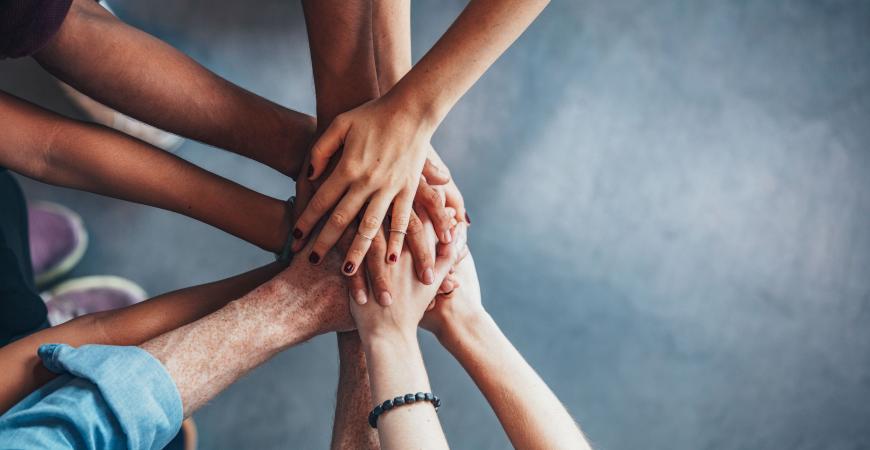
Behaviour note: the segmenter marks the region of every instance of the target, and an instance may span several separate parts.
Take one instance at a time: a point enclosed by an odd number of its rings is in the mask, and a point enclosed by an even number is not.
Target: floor
[[[770,0],[763,2],[709,0],[621,1],[555,0],[542,16],[460,102],[441,127],[434,140],[467,198],[474,223],[470,241],[479,269],[487,307],[511,339],[557,393],[600,449],[853,449],[870,447],[870,25],[870,3],[857,1]],[[228,79],[290,107],[313,112],[313,90],[303,21],[296,1],[263,0],[252,9],[247,2],[179,0],[115,0],[120,17],[171,42]],[[153,294],[234,274],[269,260],[270,256],[221,232],[167,212],[25,181],[28,197],[63,202],[83,214],[94,240],[76,275],[110,273],[133,278]],[[326,448],[329,440],[337,364],[333,336],[323,336],[283,354],[227,390],[197,414],[204,449]],[[492,412],[459,366],[428,336],[422,338],[433,385],[446,402],[440,418],[455,448],[497,449],[510,447]],[[292,183],[254,162],[189,141],[179,151],[180,156],[270,195],[285,197],[292,192]],[[2,62],[0,87],[64,114],[79,115],[33,61]],[[414,50],[419,59],[462,8],[464,2],[423,0],[414,3]]]

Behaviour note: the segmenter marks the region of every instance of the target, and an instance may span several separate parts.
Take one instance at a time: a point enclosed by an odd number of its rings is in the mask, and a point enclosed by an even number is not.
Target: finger
[[[434,283],[434,256],[432,250],[435,244],[428,239],[422,222],[418,215],[412,211],[407,230],[406,240],[414,262],[415,270],[420,281],[428,285]]]
[[[456,262],[461,249],[466,245],[466,226],[464,222],[458,224],[455,229],[455,235],[453,241],[448,244],[439,244],[438,255],[435,262],[435,267],[434,271],[436,280],[443,280],[448,274],[450,269]]]
[[[372,291],[379,304],[383,306],[389,306],[392,302],[392,298],[390,293],[389,276],[389,268],[385,260],[387,244],[384,232],[380,230],[372,241],[371,245],[365,260],[365,267],[367,268],[368,276]]]
[[[434,298],[429,304],[426,309],[426,312],[430,311],[435,308],[436,301]]]
[[[389,240],[385,258],[388,263],[393,264],[397,262],[402,250],[412,211],[413,198],[408,193],[408,191],[403,191],[400,195],[396,197],[393,204],[392,213],[389,229]]]
[[[454,208],[455,212],[454,216],[460,221],[464,221],[470,225],[471,224],[471,220],[466,209],[464,199],[455,183],[451,183],[444,187],[445,195],[445,202],[446,206]]]
[[[371,200],[364,214],[353,242],[346,256],[345,261],[342,267],[349,270],[343,270],[346,275],[352,275],[362,262],[368,251],[373,241],[376,237],[381,229],[382,222],[392,200],[392,196],[381,194]]]
[[[423,168],[422,174],[430,185],[445,185],[450,181],[451,177],[449,172],[446,167],[443,167],[430,159],[427,158]]]
[[[366,270],[360,270],[348,277],[348,286],[351,296],[357,304],[362,305],[366,304],[368,300],[366,292],[367,291],[366,280]]]
[[[422,179],[418,186],[414,201],[418,206],[426,211],[438,236],[440,242],[447,243],[452,239],[450,228],[450,218],[447,214],[441,194],[426,182]]]
[[[350,127],[349,121],[345,120],[342,116],[338,116],[314,144],[311,149],[309,166],[307,170],[307,176],[309,180],[313,180],[319,177],[327,167],[331,156],[337,152],[344,142],[344,139]]]
[[[306,242],[302,239],[308,237],[310,233],[325,214],[329,212],[341,198],[346,190],[345,182],[338,177],[330,176],[326,181],[316,192],[297,220],[296,226],[293,231],[293,236],[296,241],[293,247],[293,252],[299,252],[304,246]]]
[[[365,197],[353,192],[348,192],[330,214],[325,224],[319,232],[311,250],[311,255],[317,255],[312,258],[319,260],[332,248],[341,237],[346,229],[351,225],[360,210],[364,205],[365,201]],[[352,273],[347,271],[346,265],[343,269],[347,274]]]
[[[438,293],[441,294],[448,292],[451,292],[454,288],[454,280],[452,275],[448,275],[442,282],[438,289]]]

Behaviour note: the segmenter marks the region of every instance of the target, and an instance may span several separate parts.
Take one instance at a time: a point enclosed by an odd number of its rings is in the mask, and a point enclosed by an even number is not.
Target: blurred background
[[[507,334],[567,406],[599,449],[870,449],[870,3],[859,1],[736,0],[596,1],[556,0],[453,110],[435,136],[434,145],[444,157],[465,196],[473,222],[470,244],[478,265],[486,306]],[[293,109],[315,112],[310,60],[300,5],[295,1],[109,0],[122,19],[173,44],[225,78]],[[57,201],[81,213],[92,235],[91,247],[73,276],[110,273],[134,279],[153,294],[233,275],[272,260],[269,254],[208,226],[159,210],[22,180],[28,198]],[[327,448],[329,440],[337,369],[335,336],[322,336],[282,354],[236,384],[196,414],[204,449]],[[498,449],[510,447],[491,409],[459,366],[428,334],[422,338],[433,387],[446,401],[440,418],[455,448]],[[292,181],[254,162],[189,140],[176,153],[198,165],[270,195],[285,198],[293,193]],[[30,59],[0,63],[0,88],[63,114],[82,117],[49,76]],[[414,57],[419,59],[464,7],[464,1],[420,0],[413,3]]]

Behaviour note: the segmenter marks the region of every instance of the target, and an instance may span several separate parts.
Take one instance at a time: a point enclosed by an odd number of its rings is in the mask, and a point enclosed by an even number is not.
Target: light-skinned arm
[[[162,362],[175,383],[181,398],[185,418],[191,414],[236,380],[281,351],[324,333],[353,330],[354,326],[349,310],[347,293],[343,277],[339,273],[340,256],[331,252],[322,266],[311,266],[297,254],[289,267],[267,282],[220,309],[194,322],[168,332],[139,346]]]
[[[373,3],[372,20],[374,51],[380,95],[387,94],[412,67],[411,32],[411,6],[409,0],[378,0]],[[425,177],[421,177],[413,203],[414,211],[425,210],[440,240],[446,242],[450,236],[443,234],[452,228],[452,219],[470,224],[470,219],[465,208],[464,200],[445,163],[430,144],[427,161],[445,172],[449,178],[446,184],[432,185]],[[401,246],[401,234],[392,234],[390,239],[388,252],[397,253]],[[444,208],[438,208],[441,204],[456,211],[453,216],[446,214]]]
[[[579,427],[556,396],[510,342],[482,306],[479,285],[473,259],[469,253],[457,266],[454,275],[460,286],[449,295],[438,295],[433,309],[427,313],[420,325],[430,330],[465,369],[491,405],[514,447],[518,449],[568,449],[589,450],[590,446]]]
[[[390,229],[400,243],[408,222],[432,135],[453,105],[528,26],[547,4],[548,0],[472,0],[454,23],[429,52],[386,94],[338,116],[312,147],[310,179],[318,179],[339,147],[343,149],[338,163],[303,213],[297,226],[306,239],[317,222],[327,214],[350,218],[362,213],[359,232],[348,253],[347,262],[357,266],[370,245],[370,238],[379,228],[388,210],[392,208]],[[448,241],[451,236],[441,236],[442,242]],[[336,233],[327,226],[323,229]]]
[[[0,165],[25,176],[51,184],[82,190],[157,207],[182,214],[217,227],[269,251],[280,251],[289,233],[290,223],[284,202],[256,192],[204,170],[176,156],[103,126],[68,119],[0,91],[0,115],[4,122],[4,131],[0,137]]]
[[[417,338],[417,326],[440,283],[448,274],[465,244],[465,224],[459,223],[455,231],[456,238],[449,244],[441,244],[435,264],[435,276],[438,283],[431,285],[422,284],[414,277],[410,257],[406,255],[388,270],[390,281],[398,300],[389,306],[384,306],[371,302],[361,305],[351,301],[351,313],[360,335],[367,361],[372,399],[377,405],[389,399],[419,392],[432,392]],[[396,407],[382,414],[377,422],[379,440],[383,449],[399,449],[416,448],[441,449],[449,447],[432,403],[421,401]]]
[[[165,130],[237,153],[261,162],[289,176],[298,174],[311,142],[316,124],[312,117],[282,107],[226,81],[159,39],[125,24],[92,0],[74,0],[59,31],[46,46],[34,55],[35,59],[52,74],[93,99],[135,118]]]

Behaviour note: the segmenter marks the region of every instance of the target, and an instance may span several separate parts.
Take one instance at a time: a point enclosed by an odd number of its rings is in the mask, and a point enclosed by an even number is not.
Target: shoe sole
[[[122,277],[107,275],[100,275],[98,276],[90,276],[72,279],[61,283],[52,289],[41,294],[43,301],[47,304],[55,297],[71,291],[85,290],[97,288],[107,288],[123,291],[128,295],[135,300],[134,304],[146,300],[148,296],[145,290],[135,282]],[[49,315],[48,320],[53,327],[63,322],[58,321]]]
[[[48,210],[63,216],[68,220],[72,228],[77,243],[71,252],[60,261],[42,273],[35,276],[35,282],[38,287],[43,287],[47,285],[70,272],[82,259],[88,246],[89,238],[87,231],[80,216],[73,211],[61,205],[48,202],[35,202],[33,206]]]

